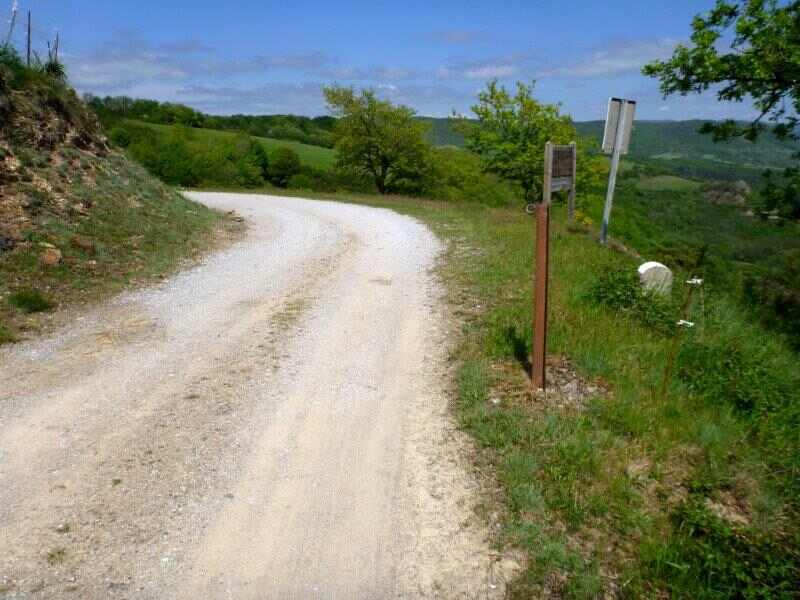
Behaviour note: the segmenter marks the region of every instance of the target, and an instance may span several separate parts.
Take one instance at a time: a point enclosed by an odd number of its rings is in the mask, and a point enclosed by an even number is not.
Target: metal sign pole
[[[624,100],[621,102],[620,113],[617,122],[614,146],[612,156],[607,194],[604,209],[601,229],[600,240],[602,244],[606,244],[607,240],[610,216],[612,208],[617,175],[624,138],[625,128],[627,120],[628,102]]]

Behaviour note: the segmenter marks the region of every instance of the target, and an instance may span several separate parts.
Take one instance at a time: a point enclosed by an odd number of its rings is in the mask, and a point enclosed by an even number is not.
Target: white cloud
[[[158,80],[185,80],[190,76],[189,72],[178,65],[160,60],[156,56],[146,55],[127,57],[110,55],[105,57],[101,56],[95,56],[83,58],[66,59],[68,64],[70,80],[78,88],[84,90],[99,90],[126,89],[140,82]]]
[[[519,76],[529,68],[530,56],[523,54],[516,54],[512,55],[439,66],[433,73],[434,77],[440,80],[479,80],[500,79]]]
[[[643,65],[652,60],[665,58],[670,56],[678,41],[667,38],[651,40],[619,40],[612,42],[605,47],[596,49],[587,55],[566,65],[543,70],[537,77],[542,78],[548,77],[559,78],[575,78],[582,77],[586,78],[617,75],[629,72],[639,72]]]
[[[466,70],[464,74],[469,79],[489,79],[511,77],[518,73],[518,67],[511,65],[486,65]]]
[[[326,113],[325,102],[321,90],[322,82],[292,83],[275,83],[257,87],[243,88],[232,86],[218,86],[189,85],[179,89],[176,95],[179,101],[209,113],[218,114],[248,113],[253,114],[273,114],[278,113],[314,116]]]
[[[122,43],[107,44],[88,54],[64,56],[70,80],[79,90],[97,93],[122,93],[148,82],[172,81],[178,86],[190,81],[210,76],[223,77],[241,74],[278,71],[318,73],[331,61],[322,52],[251,57],[246,59],[230,61],[218,59],[212,49],[196,42],[173,43],[166,45],[152,45],[142,40],[134,33],[121,33]]]

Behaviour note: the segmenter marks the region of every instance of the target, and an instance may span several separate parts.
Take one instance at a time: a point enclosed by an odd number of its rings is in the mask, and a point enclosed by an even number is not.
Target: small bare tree
[[[15,27],[18,11],[18,0],[13,0],[11,11],[11,17],[9,23],[9,28],[8,32],[4,46],[8,46],[11,44],[13,32]]]

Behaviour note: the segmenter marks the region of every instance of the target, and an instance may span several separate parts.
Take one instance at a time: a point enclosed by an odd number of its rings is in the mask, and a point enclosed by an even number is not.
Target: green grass
[[[54,303],[48,299],[40,291],[33,289],[23,289],[9,295],[8,300],[10,304],[23,312],[28,314],[32,313],[48,311],[55,307]]]
[[[297,152],[303,164],[320,169],[332,169],[335,162],[335,153],[332,149],[293,141],[268,138],[256,137],[269,153],[280,147],[288,147]],[[196,128],[189,130],[196,136],[216,139],[231,139],[237,135],[233,132]],[[165,132],[169,131],[171,126],[154,124],[137,121],[129,121],[134,124]]]
[[[481,462],[491,464],[505,494],[500,508],[506,519],[498,544],[522,548],[528,554],[528,568],[512,588],[510,597],[597,598],[605,592],[625,598],[790,598],[800,584],[797,500],[800,496],[800,397],[796,354],[743,312],[724,289],[710,289],[692,305],[688,318],[698,324],[677,339],[644,309],[632,311],[616,303],[614,293],[597,294],[603,273],[636,269],[634,259],[598,245],[594,233],[565,225],[563,208],[556,209],[552,235],[550,355],[567,357],[580,377],[601,390],[583,406],[531,401],[522,361],[530,351],[533,222],[521,210],[493,209],[404,198],[339,196],[334,197],[391,208],[420,218],[451,243],[441,269],[457,313],[464,315],[463,334],[455,357],[460,364],[456,415],[482,450]],[[677,350],[676,364],[662,400],[658,392],[672,348]],[[680,305],[687,288],[677,284],[672,305]]]
[[[702,185],[698,182],[672,175],[658,175],[660,176],[647,177],[641,178],[636,184],[637,189],[643,191],[665,191],[690,192],[699,188]]]
[[[6,326],[0,323],[0,345],[16,342],[17,338],[12,333],[10,329]]]

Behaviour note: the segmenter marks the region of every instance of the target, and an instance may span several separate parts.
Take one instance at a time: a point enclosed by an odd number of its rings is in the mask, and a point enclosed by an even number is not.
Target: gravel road
[[[248,599],[253,598],[502,598],[504,580],[517,566],[492,554],[482,520],[474,514],[479,490],[466,465],[467,444],[450,419],[447,407],[447,320],[432,270],[441,245],[421,223],[386,210],[328,202],[251,195],[194,193],[192,199],[243,215],[249,226],[243,239],[157,286],[124,295],[77,318],[72,325],[46,338],[0,349],[0,598]]]

